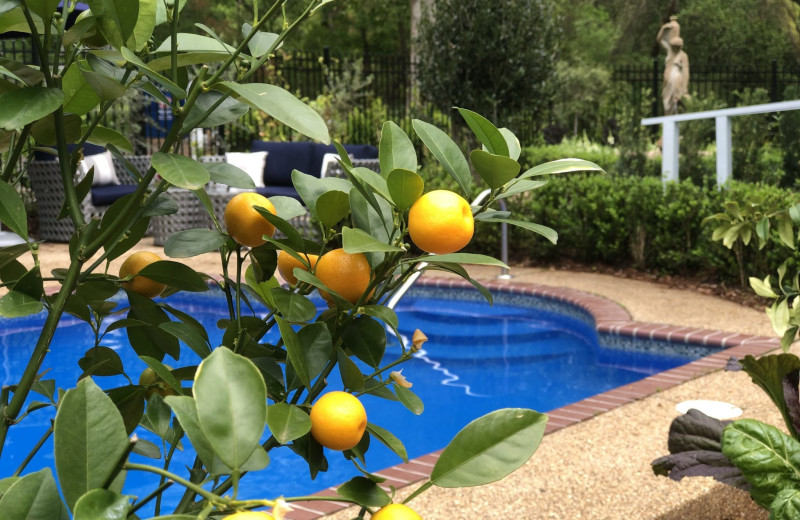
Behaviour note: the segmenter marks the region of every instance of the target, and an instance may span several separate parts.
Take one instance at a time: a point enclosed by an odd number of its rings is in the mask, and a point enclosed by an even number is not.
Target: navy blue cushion
[[[268,153],[265,166],[264,180],[265,186],[291,186],[291,172],[295,169],[308,174],[312,174],[311,161],[311,156],[314,143],[308,142],[269,142],[256,140],[251,143],[250,152],[264,151]]]
[[[92,202],[94,206],[106,206],[111,204],[123,196],[134,193],[137,187],[136,185],[125,184],[121,185],[103,185],[92,187],[91,192]]]
[[[257,192],[267,197],[278,196],[285,196],[294,198],[301,202],[302,201],[297,191],[291,186],[279,186],[273,185],[271,186],[261,187],[257,188]]]
[[[106,151],[105,147],[88,143],[84,143],[83,148],[83,152],[84,156],[100,154]],[[42,161],[55,160],[56,158],[53,154],[36,149],[34,152],[34,159]],[[68,144],[67,147],[69,152],[74,151],[76,144]]]

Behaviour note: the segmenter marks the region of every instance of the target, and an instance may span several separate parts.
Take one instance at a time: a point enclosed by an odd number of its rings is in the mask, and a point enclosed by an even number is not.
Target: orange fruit
[[[255,192],[244,192],[236,195],[227,203],[224,212],[224,221],[228,232],[237,243],[250,247],[257,247],[267,242],[262,238],[265,234],[271,237],[275,232],[275,227],[260,214],[253,206],[258,206],[266,209],[276,215],[276,210],[273,204],[265,197]]]
[[[300,255],[305,257],[309,265],[305,264],[291,255],[282,250],[279,250],[277,258],[277,268],[281,276],[289,285],[294,286],[297,282],[297,278],[293,275],[294,268],[299,268],[308,272],[309,266],[313,270],[320,256],[316,255],[305,255],[301,252]]]
[[[327,287],[336,292],[348,301],[354,304],[360,299],[369,286],[371,279],[371,269],[366,257],[363,253],[348,254],[342,248],[329,251],[320,257],[316,262],[315,274]],[[330,295],[324,291],[319,292],[330,304],[332,300]]]
[[[353,448],[361,439],[366,429],[367,423],[366,411],[360,401],[354,395],[341,391],[332,391],[321,396],[312,407],[310,414],[311,424],[311,434],[317,442],[328,448],[341,451]]]
[[[239,512],[230,515],[225,517],[226,520],[273,520],[273,516],[265,512],[247,511]]]
[[[422,520],[422,517],[412,509],[402,504],[396,504],[392,503],[385,506],[376,512],[371,518],[371,520]]]
[[[146,266],[158,261],[162,260],[157,254],[147,251],[139,251],[128,256],[119,269],[119,278],[126,278],[130,276],[134,277],[131,281],[122,283],[123,287],[128,290],[139,294],[146,297],[152,298],[162,293],[167,285],[142,276],[137,276],[140,271]]]
[[[415,245],[424,251],[436,254],[445,254],[459,251],[469,243],[474,233],[474,220],[469,203],[461,196],[451,191],[445,190],[434,190],[423,195],[413,204],[409,211],[408,222],[408,228],[411,239]]]

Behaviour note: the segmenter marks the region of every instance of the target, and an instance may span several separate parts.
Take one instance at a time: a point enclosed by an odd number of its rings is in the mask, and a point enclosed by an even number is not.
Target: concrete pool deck
[[[757,418],[781,427],[781,418],[767,397],[741,372],[731,373],[718,370],[732,353],[715,355],[695,367],[674,369],[642,384],[646,386],[619,389],[549,414],[548,434],[531,460],[507,478],[486,487],[463,489],[431,489],[410,504],[427,520],[490,518],[538,519],[710,519],[760,519],[769,516],[752,503],[747,494],[702,477],[676,482],[654,476],[649,466],[652,460],[667,453],[667,432],[677,404],[689,399],[708,399],[730,402],[744,410],[744,417]],[[702,339],[737,344],[743,342],[738,353],[762,353],[778,345],[764,312],[693,291],[670,288],[653,283],[619,278],[610,275],[531,268],[512,268],[512,281],[494,281],[498,269],[474,268],[469,271],[479,280],[532,290],[551,291],[568,298],[577,297],[583,301],[595,299],[608,315],[599,320],[599,325],[649,335],[688,335]],[[68,261],[67,245],[44,243],[40,250],[43,273]],[[217,255],[211,254],[185,260],[194,268],[209,273],[219,272]],[[422,457],[411,470],[421,478],[430,469],[431,457]],[[320,516],[312,511],[299,509],[287,517],[296,520]],[[353,509],[331,515],[330,519],[343,520],[355,517]],[[163,251],[147,239],[140,247],[163,255]],[[398,498],[407,495],[415,488],[413,484],[398,491]],[[115,272],[122,260],[112,263],[111,272]],[[396,478],[400,475],[391,472],[385,476]]]

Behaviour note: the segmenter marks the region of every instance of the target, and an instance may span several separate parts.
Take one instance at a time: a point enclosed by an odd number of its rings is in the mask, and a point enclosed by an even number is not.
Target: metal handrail
[[[396,305],[421,275],[428,262],[423,262],[416,263],[415,270],[390,299],[387,303],[387,307],[394,309]],[[501,260],[507,266],[508,262],[508,246],[507,223],[501,222]],[[472,201],[471,206],[475,206],[479,204],[491,193],[491,189],[485,189]],[[501,267],[501,274],[497,276],[500,279],[508,279],[512,278],[508,267]],[[507,208],[504,199],[499,200],[501,210],[506,211]]]

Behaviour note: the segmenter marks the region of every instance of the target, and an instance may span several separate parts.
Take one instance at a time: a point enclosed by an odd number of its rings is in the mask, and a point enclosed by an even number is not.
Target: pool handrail
[[[400,287],[387,303],[387,307],[394,309],[397,304],[400,300],[421,275],[428,262],[423,261],[415,264],[415,270]],[[501,222],[501,260],[507,266],[501,267],[501,273],[497,279],[509,279],[512,277],[509,273],[508,262],[508,250],[507,223]],[[491,193],[491,189],[485,189],[472,201],[471,206],[475,206],[479,204]],[[499,202],[502,211],[506,211],[506,206],[505,202],[502,198]]]

